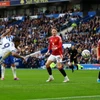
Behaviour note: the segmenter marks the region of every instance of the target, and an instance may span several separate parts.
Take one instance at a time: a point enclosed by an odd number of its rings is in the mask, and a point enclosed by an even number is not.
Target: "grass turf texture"
[[[98,70],[77,70],[73,73],[72,74],[71,70],[66,70],[66,71],[68,74],[70,81],[71,82],[65,83],[62,82],[64,78],[63,77],[58,70],[54,69],[53,72],[53,73],[55,80],[51,82],[47,83],[46,82],[47,77],[48,79],[48,75],[46,70],[38,69],[17,69],[17,75],[19,76],[20,80],[17,81],[13,80],[13,78],[12,74],[11,69],[6,69],[6,73],[5,80],[0,80],[0,100],[100,100],[100,83],[97,83],[97,80]],[[50,99],[51,98],[53,99]]]

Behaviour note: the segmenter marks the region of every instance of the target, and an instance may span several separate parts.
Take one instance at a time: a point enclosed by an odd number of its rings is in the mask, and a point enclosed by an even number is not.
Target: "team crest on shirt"
[[[55,39],[55,42],[57,42],[57,39]]]

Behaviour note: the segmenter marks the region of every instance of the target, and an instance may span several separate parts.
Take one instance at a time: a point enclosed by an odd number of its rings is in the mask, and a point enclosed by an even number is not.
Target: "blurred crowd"
[[[59,33],[60,33],[62,27],[66,24],[71,20],[77,20],[81,17],[77,16],[72,16],[68,14],[65,15],[65,16],[58,18],[48,18],[43,15],[42,18],[34,19],[30,19],[28,15],[25,19],[25,20],[17,25],[12,26],[14,27],[13,30],[12,35],[16,35],[20,37],[21,41],[20,47],[21,49],[19,52],[20,54],[24,56],[29,54],[43,49],[48,47],[48,38],[51,34],[50,30],[52,26],[57,28]],[[89,63],[98,63],[98,62],[96,58],[97,55],[96,54],[97,41],[100,39],[100,32],[96,32],[96,30],[99,26],[100,28],[100,16],[95,16],[95,17],[90,20],[91,21],[81,23],[73,28],[73,30],[69,32],[66,31],[66,33],[64,35],[60,34],[61,38],[62,36],[63,43],[69,43],[74,44],[78,51],[79,52],[78,63],[85,63],[84,59],[81,56],[81,54],[82,50],[87,49],[91,52],[91,58],[89,59]],[[31,67],[34,68],[38,68],[44,66],[46,59],[43,54],[39,54],[34,57],[29,57],[28,62],[25,66],[29,68]],[[11,20],[8,21],[0,21],[0,26],[4,26],[5,28],[1,28],[0,30],[0,34],[4,33],[6,28],[9,28],[7,26],[14,22]],[[67,58],[68,54],[68,49],[67,47],[64,51],[64,58]]]
[[[9,0],[0,0],[1,1],[11,1]]]
[[[70,43],[75,45],[80,54],[81,54],[81,53],[84,49],[88,49],[91,53],[91,57],[89,61],[89,63],[98,63],[97,58],[96,47],[97,49],[97,43],[100,38],[100,29],[99,30],[98,28],[100,28],[100,20],[100,16],[96,16],[89,21],[81,23],[80,24],[75,26],[70,32],[66,31],[63,37],[64,42],[66,43]],[[81,63],[85,63],[84,59],[80,56],[79,55],[78,62]],[[97,28],[98,30],[97,32]]]

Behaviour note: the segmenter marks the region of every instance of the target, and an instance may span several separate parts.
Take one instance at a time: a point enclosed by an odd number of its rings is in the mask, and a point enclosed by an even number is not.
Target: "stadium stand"
[[[19,16],[15,17],[1,18],[0,25],[0,34],[2,34],[8,26],[12,25],[14,28],[12,35],[16,35],[20,37],[21,39],[21,44],[20,46],[21,50],[19,53],[24,56],[37,51],[47,48],[48,42],[48,38],[50,35],[50,31],[51,27],[57,27],[59,33],[63,40],[63,43],[68,44],[74,44],[78,50],[80,55],[83,49],[89,49],[92,54],[92,55],[88,63],[94,64],[96,63],[97,65],[98,61],[96,59],[96,51],[97,41],[99,40],[100,36],[100,16],[96,16],[96,14],[94,13],[88,13],[88,15],[84,17],[83,14],[83,12],[75,12],[71,13],[67,12],[62,14],[58,13],[48,15],[42,14],[38,16],[39,15],[29,16]],[[27,64],[23,64],[19,59],[15,59],[18,66],[18,67],[22,67],[31,68],[29,67],[35,68],[39,68],[42,66],[44,66],[46,59],[43,54],[41,54],[34,57],[30,57]],[[81,58],[81,55],[78,58],[78,63],[82,63],[80,64],[86,63],[82,57]],[[67,48],[64,50],[65,52],[64,56],[66,59],[68,55],[66,55],[65,56],[66,53],[68,48]],[[73,23],[77,24],[72,28]],[[18,64],[19,62],[21,64]],[[70,31],[68,31],[69,29]],[[70,29],[71,27],[71,30]]]

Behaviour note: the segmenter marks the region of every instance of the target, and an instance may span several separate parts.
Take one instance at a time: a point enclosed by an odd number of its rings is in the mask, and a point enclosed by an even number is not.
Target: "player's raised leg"
[[[99,39],[97,47],[97,59],[99,63],[100,61],[100,39]],[[100,83],[100,72],[99,70],[98,79],[97,77],[97,82]]]

